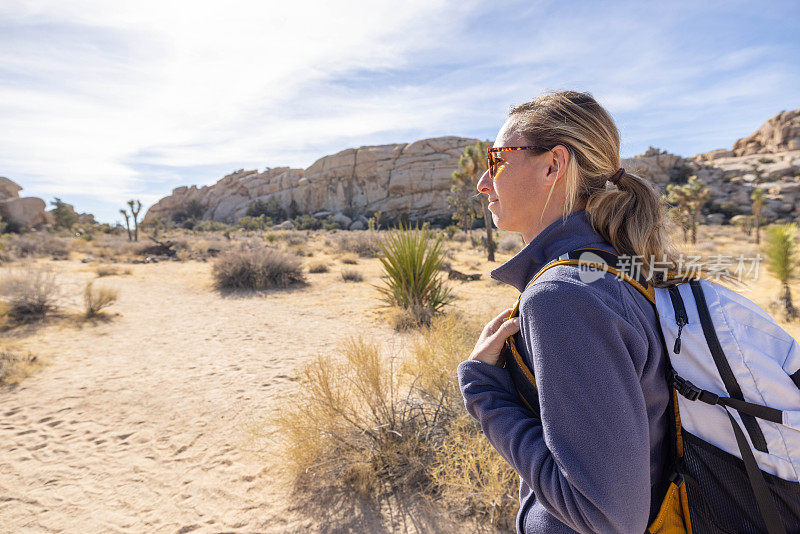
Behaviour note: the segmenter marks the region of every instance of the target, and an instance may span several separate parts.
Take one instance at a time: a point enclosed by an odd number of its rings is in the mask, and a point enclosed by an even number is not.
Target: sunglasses
[[[495,154],[508,151],[531,150],[549,151],[551,148],[533,145],[535,146],[507,147],[491,147],[487,149],[488,167],[491,179],[494,180],[496,176],[498,165],[498,159]]]

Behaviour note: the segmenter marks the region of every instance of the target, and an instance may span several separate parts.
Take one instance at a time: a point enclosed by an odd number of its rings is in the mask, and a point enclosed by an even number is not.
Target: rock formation
[[[757,131],[748,137],[738,140],[734,145],[732,150],[735,156],[745,156],[754,154],[771,153],[800,150],[800,109],[791,111],[784,111],[771,118]]]
[[[411,143],[370,146],[345,150],[318,160],[306,169],[278,168],[268,169],[263,172],[239,170],[225,177],[214,185],[201,187],[180,187],[148,209],[143,222],[168,218],[194,201],[202,207],[202,219],[235,222],[245,214],[249,205],[257,200],[267,202],[273,197],[283,209],[288,210],[293,201],[299,213],[342,213],[352,218],[379,210],[391,217],[407,214],[411,218],[449,216],[446,198],[450,191],[451,175],[464,148],[477,140],[457,137],[440,137]]]
[[[0,177],[0,216],[4,221],[21,228],[38,228],[52,223],[52,216],[45,211],[46,205],[42,199],[34,197],[19,198],[19,192],[23,188],[6,177]]]
[[[450,217],[447,203],[452,173],[464,148],[477,140],[457,137],[441,137],[409,143],[362,147],[323,157],[306,169],[274,168],[263,172],[239,170],[208,187],[180,187],[148,209],[144,222],[171,218],[191,205],[198,210],[202,219],[233,222],[245,215],[248,207],[256,200],[275,202],[286,211],[293,206],[299,214],[332,215],[346,227],[345,221],[351,221],[349,228],[361,228],[366,224],[363,216],[379,210],[391,219],[406,215],[411,219]],[[800,110],[783,112],[770,119],[754,134],[735,143],[732,150],[722,149],[686,158],[651,147],[643,154],[622,160],[622,166],[651,180],[663,190],[667,183],[682,183],[691,175],[697,175],[712,188],[712,198],[708,206],[718,220],[750,212],[750,194],[756,186],[767,191],[764,215],[769,219],[789,219],[800,216]]]

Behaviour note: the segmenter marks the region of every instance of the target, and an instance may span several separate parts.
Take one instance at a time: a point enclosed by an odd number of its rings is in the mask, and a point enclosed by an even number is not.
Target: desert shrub
[[[22,352],[16,351],[0,346],[0,386],[4,386],[16,384],[25,377],[32,373],[36,368],[40,367],[41,363],[37,357],[28,352]]]
[[[103,309],[116,302],[118,295],[117,290],[105,287],[101,288],[94,288],[92,280],[86,284],[84,291],[84,295],[85,313],[87,317],[95,317]]]
[[[18,320],[41,318],[55,309],[57,299],[59,295],[59,289],[54,271],[28,265],[27,267],[11,273],[0,283],[0,293],[10,306],[9,315]]]
[[[401,308],[417,315],[420,324],[427,324],[432,317],[453,299],[452,290],[445,286],[440,270],[443,259],[442,250],[442,236],[431,240],[429,231],[425,229],[414,229],[402,226],[390,231],[380,246],[382,254],[379,258],[383,266],[385,285],[379,289],[387,305]]]
[[[196,226],[198,220],[202,218],[205,209],[200,201],[195,198],[187,203],[180,209],[171,215],[171,220],[176,223],[182,224],[184,228],[190,228]],[[188,226],[186,224],[191,221]]]
[[[305,284],[306,280],[302,269],[300,260],[275,249],[267,248],[234,251],[221,255],[214,264],[212,272],[218,288],[235,289],[249,289],[260,290],[275,287],[284,287]]]
[[[262,231],[273,226],[273,220],[263,214],[258,216],[244,216],[239,220],[238,225],[245,230],[251,230]]]
[[[273,220],[279,220],[281,221],[286,219],[286,212],[275,197],[270,197],[266,203],[260,199],[253,201],[248,207],[246,213],[247,216],[254,217],[264,216]]]
[[[309,273],[325,273],[329,271],[329,267],[327,263],[323,261],[318,261],[313,263],[308,266]]]
[[[446,234],[449,239],[452,239],[454,236],[459,230],[458,226],[454,225],[455,224],[450,224],[445,227],[444,230]]]
[[[275,416],[274,423],[279,430],[276,434],[285,463],[297,477],[308,478],[320,487],[338,487],[374,497],[384,484],[401,490],[415,488],[424,480],[425,456],[428,448],[422,439],[423,421],[413,403],[407,402],[394,361],[383,359],[378,345],[362,338],[350,338],[344,344],[337,359],[321,355],[303,370],[297,396]]]
[[[458,242],[465,242],[467,239],[467,233],[463,231],[459,230],[459,231],[455,232],[452,237],[452,240]]]
[[[363,281],[363,275],[358,271],[354,269],[346,269],[341,271],[342,279],[346,282],[359,282]]]
[[[353,254],[349,253],[342,256],[341,255],[340,261],[344,264],[350,265],[354,265],[358,264],[358,260],[356,256]]]
[[[505,235],[499,242],[499,250],[506,252],[515,252],[520,249],[522,244],[518,235]]]
[[[322,228],[322,221],[308,214],[304,214],[294,218],[292,221],[296,229],[301,230],[317,230]]]
[[[225,223],[217,221],[211,220],[205,220],[194,223],[193,231],[208,232],[220,232],[230,230],[231,226]]]
[[[380,249],[379,247],[380,237],[378,233],[374,231],[361,231],[357,232],[344,232],[337,237],[337,247],[340,252],[351,252],[365,258],[373,258],[377,256]]]

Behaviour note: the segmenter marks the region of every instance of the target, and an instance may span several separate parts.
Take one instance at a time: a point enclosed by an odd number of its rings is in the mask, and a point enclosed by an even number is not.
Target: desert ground
[[[61,290],[60,313],[44,322],[22,325],[0,333],[8,343],[36,355],[47,364],[14,386],[0,386],[0,532],[438,532],[494,530],[469,519],[450,519],[441,510],[417,503],[385,501],[380,507],[323,496],[299,503],[283,477],[280,463],[270,449],[270,430],[263,419],[291,402],[297,391],[296,372],[316,355],[333,353],[347,335],[362,333],[381,340],[387,350],[402,353],[416,331],[396,332],[388,322],[374,285],[380,283],[381,269],[378,259],[357,258],[355,266],[342,264],[347,256],[326,245],[326,233],[320,231],[290,249],[303,255],[303,262],[324,261],[331,267],[327,273],[308,274],[309,286],[258,292],[221,292],[214,288],[211,272],[213,260],[199,261],[184,253],[182,261],[134,264],[118,257],[119,266],[131,272],[98,278],[96,269],[104,260],[81,262],[92,246],[78,239],[65,260],[36,259],[36,263],[56,270]],[[484,275],[478,282],[450,282],[458,297],[452,306],[471,317],[489,318],[515,302],[517,291],[488,279],[488,272],[515,253],[511,246],[491,265],[470,242],[445,241],[452,268]],[[703,254],[755,255],[756,245],[731,227],[702,227],[696,252]],[[119,290],[119,299],[100,319],[78,320],[84,285],[90,280]],[[743,293],[765,308],[779,288],[762,263],[758,278]],[[363,282],[343,282],[341,269],[357,269],[364,277]],[[0,265],[0,276],[21,264],[16,261]],[[798,323],[785,326],[797,338]]]

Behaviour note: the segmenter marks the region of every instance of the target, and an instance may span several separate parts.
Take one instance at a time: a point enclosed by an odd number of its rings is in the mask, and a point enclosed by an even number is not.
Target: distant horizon
[[[624,0],[609,3],[501,0],[488,5],[478,0],[411,0],[402,4],[356,0],[344,7],[313,0],[215,3],[208,1],[121,0],[110,4],[101,0],[5,0],[0,9],[0,173],[23,187],[21,194],[51,201],[55,196],[106,223],[123,222],[118,212],[129,198],[141,199],[145,210],[179,186],[210,185],[237,169],[306,168],[322,157],[360,146],[402,143],[449,135],[493,140],[510,106],[527,101],[548,90],[570,89],[590,92],[611,113],[621,133],[621,157],[632,157],[652,146],[685,157],[731,147],[736,140],[750,135],[780,111],[800,108],[800,36],[796,33],[800,4],[786,0],[773,2],[767,10],[748,2],[702,3],[679,0],[653,5]]]
[[[321,159],[349,150],[367,148],[377,146],[408,144],[429,139],[449,137],[468,139],[476,139],[493,142],[493,139],[480,138],[456,135],[440,135],[442,136],[429,137],[407,141],[391,142],[353,146],[348,147],[320,156],[304,167],[294,167],[286,165],[279,165],[259,167],[234,167],[229,171],[223,173],[205,183],[188,183],[176,185],[157,199],[156,201],[171,195],[173,190],[180,187],[190,188],[195,185],[198,189],[213,185],[226,176],[234,174],[240,170],[247,171],[256,171],[260,173],[273,169],[282,168],[299,169],[306,170]],[[691,158],[697,155],[717,150],[731,150],[736,141],[748,137],[759,130],[768,120],[785,111],[794,111],[790,109],[784,109],[772,115],[766,119],[757,127],[747,135],[743,135],[735,138],[730,146],[707,150],[690,154],[679,154],[670,150],[666,147],[658,146],[651,144],[634,155],[619,155],[622,159],[640,156],[651,147],[685,158]],[[1,176],[13,181],[24,188],[20,192],[21,197],[36,195],[25,194],[25,186],[8,176]],[[98,223],[123,224],[122,218],[114,221],[101,220],[95,216]],[[50,203],[58,197],[54,196],[49,199],[39,197],[46,202],[48,211],[53,208]],[[140,217],[144,217],[147,211],[155,202],[147,206],[143,205]],[[81,209],[77,206],[73,206],[77,213],[94,213]],[[131,199],[125,199],[117,210],[124,208],[127,209],[126,202]],[[67,200],[61,198],[63,202]]]

